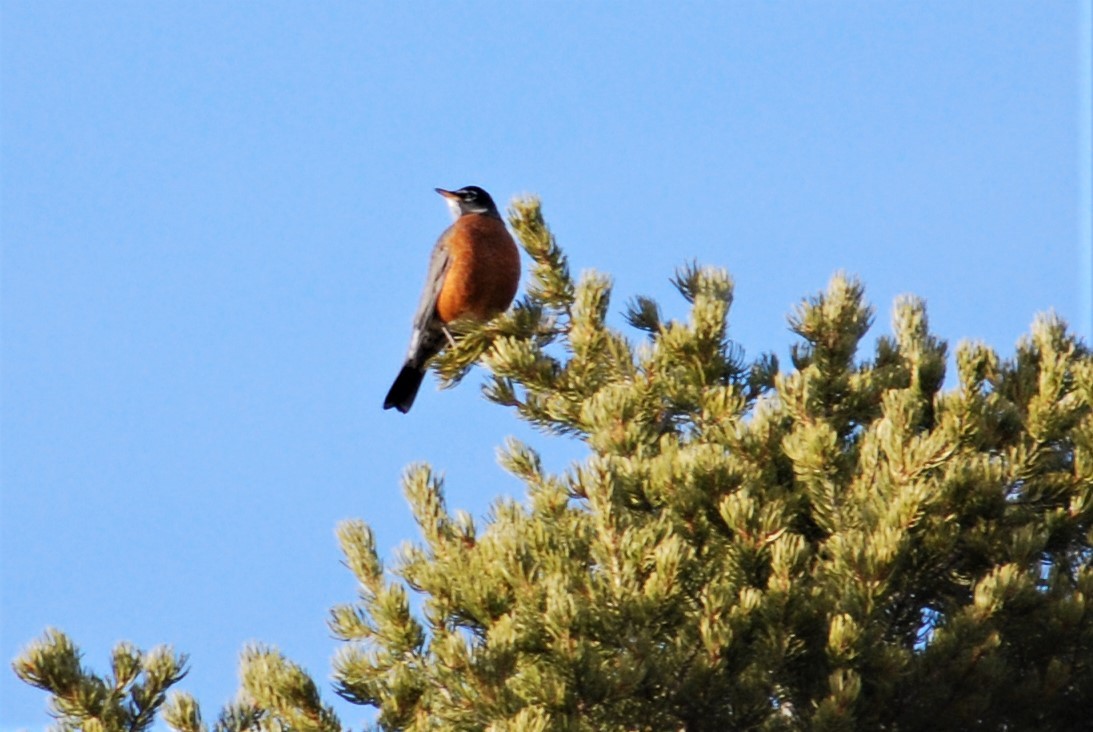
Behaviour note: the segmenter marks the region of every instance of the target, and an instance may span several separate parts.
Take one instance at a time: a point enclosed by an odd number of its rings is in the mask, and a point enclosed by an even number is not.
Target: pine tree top
[[[948,345],[930,333],[924,302],[908,296],[896,302],[891,331],[865,356],[860,345],[874,318],[860,282],[842,273],[793,311],[790,370],[768,354],[749,360],[727,334],[733,282],[724,270],[684,265],[672,280],[691,308],[686,320],[665,320],[656,302],[637,296],[626,307],[629,335],[607,326],[611,281],[594,272],[574,280],[534,198],[514,202],[508,220],[533,263],[528,293],[510,312],[483,326],[469,325],[434,365],[445,384],[457,384],[477,362],[487,367],[485,396],[547,432],[574,436],[589,445],[589,456],[560,475],[546,473],[533,447],[510,439],[500,455],[503,466],[527,484],[527,501],[498,500],[482,525],[445,505],[442,483],[427,465],[408,469],[403,486],[422,535],[385,568],[366,523],[349,521],[337,530],[348,566],[359,582],[359,599],[332,610],[330,627],[342,643],[335,661],[335,691],[352,702],[374,706],[382,729],[534,730],[1077,729],[1093,714],[1093,617],[1086,606],[1093,587],[1093,356],[1053,314],[1039,317],[1010,360],[975,342],[955,348],[956,385],[944,391]],[[272,649],[255,647],[244,652],[243,695],[221,716],[220,729],[339,729],[311,679]],[[98,678],[74,665],[71,643],[54,634],[28,650],[15,667],[24,680],[52,691],[61,720],[88,719],[92,706],[80,684]],[[167,721],[177,729],[204,729],[194,700],[179,695],[168,705]],[[109,686],[140,716],[148,691],[118,682],[137,666],[124,663]],[[155,677],[176,682],[184,661]]]

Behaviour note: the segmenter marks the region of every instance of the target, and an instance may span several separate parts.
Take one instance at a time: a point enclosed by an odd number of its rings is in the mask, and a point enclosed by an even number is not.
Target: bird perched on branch
[[[466,318],[484,321],[507,309],[515,296],[520,279],[520,263],[518,250],[489,194],[478,186],[468,186],[455,191],[436,188],[437,193],[445,198],[455,217],[454,223],[441,234],[433,250],[424,288],[413,322],[413,328],[406,360],[384,401],[384,409],[394,408],[403,413],[410,409],[425,375],[428,361],[453,339],[446,326],[455,320]]]

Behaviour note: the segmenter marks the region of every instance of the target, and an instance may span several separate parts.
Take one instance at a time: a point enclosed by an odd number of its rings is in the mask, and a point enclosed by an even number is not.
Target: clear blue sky
[[[0,729],[43,727],[45,696],[15,680],[6,664],[48,625],[62,628],[86,650],[86,663],[103,671],[114,642],[169,643],[192,655],[192,672],[183,685],[201,699],[209,718],[235,692],[237,653],[249,639],[275,644],[326,682],[335,645],[325,626],[327,608],[356,596],[332,535],[337,520],[359,516],[375,526],[385,555],[417,536],[398,483],[405,465],[423,459],[446,473],[449,504],[483,516],[493,496],[523,492],[495,463],[495,448],[511,433],[544,450],[554,468],[582,454],[578,445],[534,433],[479,395],[480,374],[441,394],[430,378],[410,415],[380,411],[381,399],[400,365],[430,248],[449,217],[433,186],[483,185],[503,205],[519,192],[536,192],[576,272],[591,267],[615,277],[614,321],[628,296],[651,294],[674,316],[685,311],[667,282],[675,266],[692,259],[729,268],[737,283],[732,336],[751,354],[788,351],[787,312],[841,269],[861,275],[878,313],[873,335],[888,332],[892,298],[909,291],[926,298],[934,332],[951,341],[982,339],[1008,355],[1037,312],[1053,308],[1088,338],[1090,323],[1088,2],[814,2],[658,3],[64,2],[4,0],[2,7],[2,539]],[[359,727],[367,712],[338,703],[344,722]]]

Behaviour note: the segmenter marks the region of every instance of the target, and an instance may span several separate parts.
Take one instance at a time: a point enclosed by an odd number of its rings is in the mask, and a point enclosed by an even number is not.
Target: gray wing
[[[446,236],[442,235],[433,250],[430,261],[425,283],[417,310],[413,319],[413,329],[407,356],[408,363],[418,366],[438,351],[442,336],[436,322],[435,308],[446,276],[451,264],[450,250],[446,245]]]

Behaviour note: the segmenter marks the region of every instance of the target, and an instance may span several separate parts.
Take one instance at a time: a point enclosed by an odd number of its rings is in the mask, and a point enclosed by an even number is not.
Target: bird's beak
[[[439,194],[447,199],[455,201],[459,200],[459,196],[455,193],[441,188],[436,188],[435,191]]]

